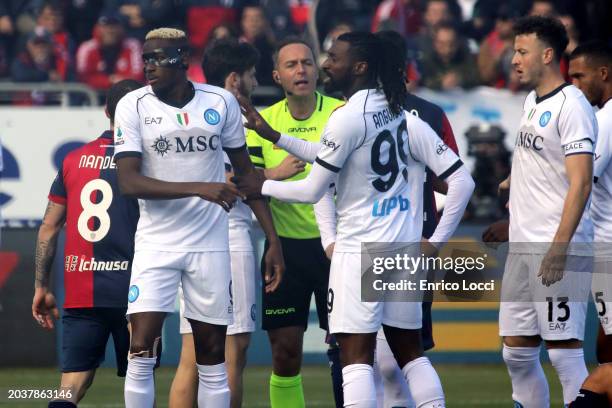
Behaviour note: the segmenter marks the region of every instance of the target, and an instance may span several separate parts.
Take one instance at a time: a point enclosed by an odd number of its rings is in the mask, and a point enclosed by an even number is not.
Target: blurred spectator
[[[260,52],[260,59],[256,69],[256,76],[257,80],[260,85],[274,85],[271,74],[273,67],[272,55],[274,50],[275,39],[265,14],[264,9],[260,6],[247,6],[243,8],[240,21],[241,35],[240,40],[251,44]]]
[[[495,23],[495,29],[485,38],[480,47],[478,58],[478,66],[481,79],[484,85],[500,88],[512,88],[511,81],[511,76],[514,71],[511,61],[514,52],[513,47],[514,37],[513,28],[514,20],[520,16],[516,10],[506,5],[502,5],[499,10]]]
[[[51,35],[53,44],[54,55],[58,73],[65,81],[67,77],[74,78],[74,65],[73,57],[76,50],[76,46],[70,35],[64,28],[64,18],[58,4],[53,1],[45,1],[40,9],[37,18],[37,27],[45,29]]]
[[[184,29],[186,22],[187,2],[183,0],[138,0],[142,17],[145,21],[148,30],[160,27],[172,27]]]
[[[217,26],[224,23],[233,23],[237,21],[237,14],[236,1],[230,0],[186,0],[187,7],[186,18],[186,24],[189,42],[192,50],[197,50],[197,53],[202,54],[206,45],[206,41],[212,29]]]
[[[6,42],[0,37],[0,81],[8,77],[10,73],[9,64],[10,64],[9,59],[9,50]]]
[[[556,13],[556,9],[553,0],[534,0],[532,4],[531,8],[528,15],[536,15],[548,17],[553,17]]]
[[[322,44],[320,55],[318,57],[319,66],[321,66],[323,62],[327,57],[327,53],[337,38],[344,33],[353,31],[353,28],[349,22],[345,21],[340,21],[331,29],[325,38]],[[321,74],[324,75],[324,73]]]
[[[420,11],[421,0],[384,0],[378,5],[372,21],[371,31],[375,32],[383,30],[391,30],[396,31],[404,36],[411,35],[418,33],[422,23],[422,17]]]
[[[0,3],[0,32],[4,32],[6,34],[12,34],[16,33],[24,35],[29,33],[35,28],[36,10],[40,4],[40,0],[2,0]]]
[[[308,21],[311,0],[261,0],[258,3],[265,11],[272,30],[274,34],[275,38],[283,38],[303,31]]]
[[[83,42],[92,38],[93,29],[99,17],[104,5],[103,0],[75,0],[66,2],[67,4],[65,12],[66,18],[66,26],[77,44],[81,44]]]
[[[206,82],[205,74],[203,71],[201,62],[205,51],[198,48],[192,48],[190,56],[190,61],[187,73],[189,80],[202,83]],[[223,39],[228,39],[238,40],[238,33],[236,28],[232,25],[228,23],[223,23],[218,25],[211,30],[205,43],[209,46],[215,41]]]
[[[559,15],[559,19],[564,26],[566,30],[568,37],[569,42],[565,52],[566,56],[567,55],[571,54],[573,50],[577,47],[580,42],[580,34],[575,21],[574,17],[570,14],[564,14]]]
[[[73,79],[69,76],[69,71],[64,69],[62,73],[58,68],[58,61],[55,54],[52,35],[42,27],[37,27],[29,36],[22,51],[18,55],[11,65],[12,79],[16,82],[59,82]]]
[[[426,54],[423,61],[423,83],[425,87],[436,90],[450,90],[459,87],[466,88],[470,88],[479,84],[478,70],[476,68],[476,62],[474,56],[470,54],[465,44],[460,37],[456,29],[452,24],[442,23],[434,31],[433,51]]]
[[[459,0],[459,4],[461,8],[463,24],[462,25],[462,32],[469,38],[473,39],[479,43],[494,29],[495,22],[499,7],[504,7],[508,8],[509,4],[501,4],[496,0]]]
[[[428,0],[424,10],[423,23],[420,32],[416,38],[416,47],[423,53],[428,52],[432,49],[433,43],[433,36],[435,28],[440,24],[452,22],[452,15],[447,1],[443,0]],[[423,57],[417,56],[418,60]]]
[[[109,12],[116,11],[123,16],[126,22],[125,28],[127,37],[135,38],[143,42],[148,29],[148,27],[142,13],[141,5],[139,0],[105,0],[105,11]]]
[[[79,48],[77,54],[77,72],[81,81],[98,90],[105,90],[114,83],[124,79],[144,80],[140,41],[128,37],[126,39],[121,17],[115,14],[103,14],[99,19],[94,31],[94,38],[83,43]]]

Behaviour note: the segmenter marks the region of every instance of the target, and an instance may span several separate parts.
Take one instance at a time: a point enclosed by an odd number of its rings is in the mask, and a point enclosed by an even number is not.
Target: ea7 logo
[[[144,119],[145,125],[155,124],[160,125],[162,122],[162,117],[145,117],[145,121]]]
[[[333,141],[329,140],[328,139],[324,137],[321,141],[322,144],[327,147],[333,150],[334,151],[335,151],[342,145],[337,144]]]

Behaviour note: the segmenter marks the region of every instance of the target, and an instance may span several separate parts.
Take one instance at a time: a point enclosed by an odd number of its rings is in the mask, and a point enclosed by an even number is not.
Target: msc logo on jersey
[[[176,153],[193,152],[198,151],[200,152],[210,150],[216,151],[218,149],[219,141],[219,135],[213,135],[209,137],[205,136],[191,136],[184,142],[180,137],[175,137],[176,145]]]
[[[410,201],[406,198],[400,195],[389,198],[386,198],[381,201],[377,199],[374,203],[372,210],[372,217],[381,217],[388,216],[391,212],[393,210],[399,206],[399,210],[400,212],[409,210],[410,206]]]
[[[155,138],[153,145],[150,146],[162,157],[169,152],[172,145],[169,140],[162,135],[160,135],[156,140]]]
[[[137,299],[139,295],[139,289],[137,285],[131,285],[128,292],[128,300],[131,304],[132,303],[137,300]]]
[[[210,108],[205,111],[203,115],[206,122],[211,125],[217,125],[220,121],[221,117],[220,114],[214,109]]]
[[[542,143],[543,145],[543,136],[535,135],[531,133],[525,132],[520,131],[517,137],[516,144],[517,147],[532,148],[537,151],[541,151],[543,148]]]
[[[541,127],[545,127],[549,122],[551,118],[552,115],[550,111],[546,111],[540,116],[539,123]]]

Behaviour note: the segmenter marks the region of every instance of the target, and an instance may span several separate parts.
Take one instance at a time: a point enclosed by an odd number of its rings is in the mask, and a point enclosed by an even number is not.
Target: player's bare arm
[[[57,246],[57,240],[60,232],[65,222],[66,214],[66,206],[49,201],[43,219],[38,235],[36,247],[35,266],[35,292],[32,305],[32,314],[35,320],[44,328],[51,329],[54,327],[53,318],[57,319],[59,316],[55,301],[53,294],[49,292],[49,284],[51,273],[51,269]]]
[[[272,217],[268,203],[262,197],[250,199],[246,201],[257,218],[264,232],[269,243],[269,247],[265,255],[265,270],[264,275],[266,292],[271,292],[275,291],[281,281],[285,266],[280,241],[274,227]],[[248,178],[261,177],[261,173],[255,170],[246,149],[238,150],[226,151],[236,175]]]
[[[542,276],[542,283],[548,286],[562,279],[565,266],[566,254],[568,246],[581,219],[592,189],[593,159],[591,154],[576,154],[565,157],[565,165],[569,183],[569,189],[565,199],[560,223],[553,239],[552,245],[542,262],[538,276]]]
[[[144,176],[141,172],[141,159],[136,157],[124,157],[117,160],[117,168],[119,184],[122,194],[132,197],[143,199],[174,199],[197,196],[205,200],[213,202],[223,207],[225,211],[229,211],[236,199],[240,194],[238,190],[230,184],[226,183],[202,182],[168,182]]]

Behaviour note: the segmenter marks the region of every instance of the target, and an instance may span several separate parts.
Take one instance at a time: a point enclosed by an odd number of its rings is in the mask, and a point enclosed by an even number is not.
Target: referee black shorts
[[[276,291],[272,293],[267,293],[263,289],[262,300],[262,329],[269,330],[292,326],[303,326],[305,330],[308,324],[311,298],[314,293],[319,325],[321,329],[328,331],[327,308],[327,293],[329,277],[330,262],[326,256],[319,238],[307,239],[296,239],[280,237],[286,269],[281,282]],[[262,261],[262,274],[265,269],[265,257]],[[268,247],[268,242],[265,243],[265,251]]]

